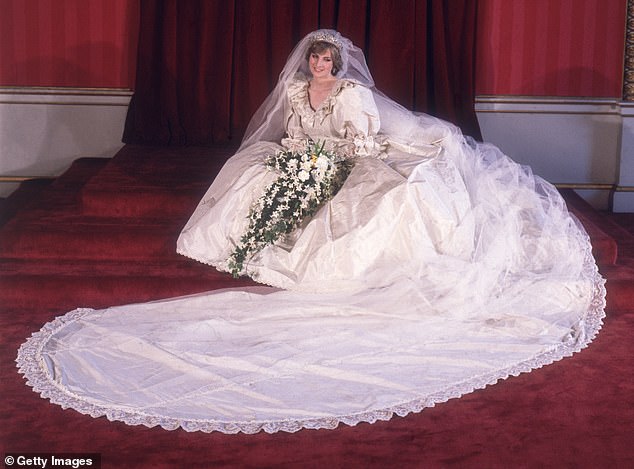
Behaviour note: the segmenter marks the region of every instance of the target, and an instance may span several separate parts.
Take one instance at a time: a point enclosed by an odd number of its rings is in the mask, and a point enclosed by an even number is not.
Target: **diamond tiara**
[[[342,44],[340,40],[333,34],[326,31],[320,31],[313,34],[312,38],[312,42],[322,41],[327,42],[336,46],[340,51],[342,48]]]

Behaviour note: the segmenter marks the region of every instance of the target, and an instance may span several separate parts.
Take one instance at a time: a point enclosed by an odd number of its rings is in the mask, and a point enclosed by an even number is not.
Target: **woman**
[[[325,428],[404,415],[558,360],[584,348],[599,331],[604,313],[604,283],[596,268],[587,235],[569,213],[555,189],[500,153],[497,148],[465,139],[455,127],[434,118],[409,112],[376,90],[360,50],[336,32],[322,29],[306,36],[291,54],[275,89],[253,117],[238,153],[228,161],[189,220],[178,241],[178,252],[223,269],[250,276],[275,288],[232,289],[157,302],[99,310],[76,310],[48,324],[21,347],[17,364],[35,390],[52,401],[88,414],[135,424],[231,433]],[[268,189],[283,177],[266,166],[272,155],[309,155],[300,162],[313,172],[323,151],[349,169],[345,182],[293,230],[271,243],[259,244],[237,265],[235,253],[241,247]]]
[[[304,226],[279,243],[268,246],[250,258],[241,271],[262,283],[292,290],[326,291],[362,288],[387,281],[384,265],[393,273],[404,263],[424,264],[429,256],[427,249],[435,252],[449,250],[453,256],[468,257],[473,250],[474,224],[469,212],[470,201],[455,164],[444,156],[442,143],[456,130],[446,124],[414,128],[419,132],[430,132],[431,136],[388,135],[380,134],[381,120],[370,86],[369,72],[364,80],[338,77],[345,74],[341,48],[350,62],[350,52],[358,52],[357,68],[365,69],[362,54],[333,32],[322,32],[315,35],[300,59],[309,69],[305,75],[301,70],[288,78],[282,98],[285,135],[280,144],[261,140],[242,147],[223,169],[203,198],[178,240],[177,252],[227,271],[231,270],[231,254],[247,229],[251,207],[277,175],[265,168],[264,158],[285,148],[302,152],[309,141],[320,142],[329,150],[355,163],[341,193]],[[413,119],[411,114],[395,107],[389,112],[403,114],[404,119]],[[277,110],[266,108],[262,113],[267,121]]]

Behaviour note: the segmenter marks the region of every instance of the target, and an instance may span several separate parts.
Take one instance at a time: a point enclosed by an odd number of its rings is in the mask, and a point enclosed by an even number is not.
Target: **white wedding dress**
[[[462,136],[455,127],[428,116],[416,116],[417,124],[409,139],[389,130],[412,122],[390,122],[386,130],[372,90],[354,79],[342,77],[319,109],[312,110],[307,94],[308,81],[300,75],[287,84],[283,115],[287,135],[279,142],[261,140],[243,145],[220,172],[181,233],[176,250],[182,254],[228,271],[227,259],[247,227],[250,207],[276,175],[264,165],[264,158],[282,148],[301,148],[308,137],[356,161],[342,189],[309,220],[285,239],[267,247],[248,260],[243,273],[268,286],[225,290],[149,303],[94,310],[78,309],[47,324],[21,347],[17,364],[35,390],[55,403],[92,415],[135,424],[228,433],[333,428],[341,422],[353,425],[417,411],[568,356],[586,346],[600,329],[605,301],[604,282],[598,272],[587,236],[553,187],[509,159],[492,145],[478,144]]]
[[[426,136],[405,152],[379,133],[380,120],[372,94],[368,89],[349,80],[339,80],[330,95],[317,110],[312,110],[308,97],[308,80],[297,79],[288,87],[287,136],[281,143],[287,148],[305,149],[307,139],[324,143],[327,149],[355,158],[356,163],[343,188],[306,226],[295,231],[288,239],[264,249],[248,262],[245,272],[261,283],[287,289],[313,292],[357,289],[385,282],[390,275],[393,283],[403,275],[411,275],[409,264],[417,265],[416,271],[429,266],[429,261],[442,253],[450,253],[452,259],[470,259],[474,246],[475,221],[472,214],[470,197],[456,164],[442,149],[443,136],[450,143],[449,127],[437,129],[433,145]],[[203,198],[178,240],[177,249],[179,253],[228,271],[228,258],[247,228],[250,207],[278,175],[266,169],[264,159],[283,147],[267,142],[246,148],[230,159]]]

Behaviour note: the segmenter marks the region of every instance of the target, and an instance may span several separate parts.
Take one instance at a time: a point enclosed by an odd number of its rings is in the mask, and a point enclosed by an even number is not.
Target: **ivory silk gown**
[[[282,148],[303,148],[306,138],[325,143],[327,148],[354,159],[355,165],[339,193],[289,237],[260,251],[246,263],[244,272],[266,286],[218,291],[150,303],[114,307],[103,310],[78,309],[51,322],[22,346],[17,363],[32,387],[53,402],[89,414],[133,424],[232,433],[327,428],[407,414],[563,358],[587,346],[602,325],[605,289],[593,258],[588,236],[552,186],[508,158],[492,145],[476,143],[442,120],[419,130],[410,141],[390,137],[389,129],[383,129],[371,90],[351,80],[339,80],[328,98],[314,111],[309,104],[307,80],[298,78],[289,86],[285,114],[287,137],[280,142],[260,142],[243,149],[227,162],[195,210],[178,239],[177,252],[228,271],[227,259],[247,227],[249,209],[276,175],[264,165],[264,159]]]

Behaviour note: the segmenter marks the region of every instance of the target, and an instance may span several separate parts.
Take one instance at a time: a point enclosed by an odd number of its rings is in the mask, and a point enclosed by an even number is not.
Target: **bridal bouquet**
[[[278,178],[266,187],[263,195],[255,201],[250,211],[248,228],[228,260],[228,265],[234,277],[239,276],[245,261],[268,244],[272,244],[301,225],[302,221],[316,213],[321,206],[336,194],[352,169],[353,162],[324,149],[324,145],[308,140],[304,151],[282,150],[267,158],[266,165],[279,174]]]

